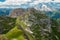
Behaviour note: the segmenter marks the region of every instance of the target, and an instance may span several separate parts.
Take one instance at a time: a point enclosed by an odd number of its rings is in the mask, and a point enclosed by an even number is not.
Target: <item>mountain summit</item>
[[[45,11],[54,11],[56,9],[51,7],[50,7],[44,4],[41,4],[43,5],[39,8],[35,7],[36,10]]]

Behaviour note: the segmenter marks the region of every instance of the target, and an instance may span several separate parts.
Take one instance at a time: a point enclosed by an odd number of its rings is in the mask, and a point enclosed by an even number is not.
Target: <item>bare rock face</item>
[[[10,14],[9,15],[10,17],[15,18],[18,16],[23,15],[25,11],[25,10],[21,8],[17,8],[17,9],[12,10]]]

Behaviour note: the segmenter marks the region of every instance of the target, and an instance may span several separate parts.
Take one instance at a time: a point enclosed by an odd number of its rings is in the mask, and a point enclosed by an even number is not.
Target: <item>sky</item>
[[[37,4],[45,2],[60,2],[60,0],[0,0],[0,8],[11,8],[9,7],[17,8],[21,7],[25,8],[30,7],[37,5],[40,6]]]

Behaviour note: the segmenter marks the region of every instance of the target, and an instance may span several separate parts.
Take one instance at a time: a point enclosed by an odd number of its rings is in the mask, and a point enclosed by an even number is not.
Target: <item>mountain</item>
[[[0,8],[0,16],[3,15],[7,15],[11,17],[14,17],[12,16],[16,17],[18,15],[24,14],[23,13],[29,9],[33,9],[44,12],[46,15],[52,18],[59,18],[60,16],[58,17],[56,16],[60,15],[60,10],[56,9],[55,9],[44,4],[43,5],[42,4],[40,8],[37,7],[24,9],[25,8],[18,8],[14,9],[10,8]],[[20,14],[20,13],[21,13],[21,14]]]
[[[45,11],[52,11],[56,10],[48,6],[43,4],[41,8],[40,9],[40,10]]]
[[[58,12],[55,12],[54,16],[51,17],[53,18],[60,18],[60,11],[56,11]]]
[[[0,15],[9,15],[9,14],[12,9],[8,8],[0,8]]]
[[[14,9],[10,12],[9,16],[15,18],[15,17],[23,15],[26,10],[22,8],[16,8],[18,9]]]
[[[53,11],[57,10],[53,8],[44,4],[43,3],[40,7],[39,9],[39,7],[35,7],[36,10],[45,11]]]

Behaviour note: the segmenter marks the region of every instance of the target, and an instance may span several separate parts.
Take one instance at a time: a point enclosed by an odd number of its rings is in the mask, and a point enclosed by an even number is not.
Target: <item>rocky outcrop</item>
[[[23,12],[27,11],[21,8],[17,8],[17,9],[12,10],[10,14],[8,15],[11,17],[16,18],[16,17],[21,15],[25,13]]]

